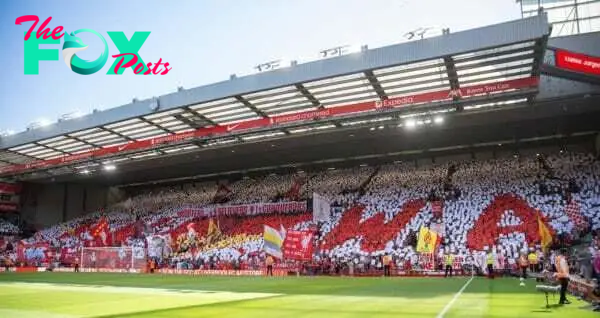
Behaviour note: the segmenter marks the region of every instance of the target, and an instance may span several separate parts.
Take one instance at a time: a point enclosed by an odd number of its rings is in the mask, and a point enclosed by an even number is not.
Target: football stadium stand
[[[0,139],[0,193],[10,193],[0,200],[0,211],[22,212],[24,220],[39,227],[33,233],[0,219],[0,259],[5,264],[63,270],[165,272],[179,270],[243,271],[248,274],[258,274],[274,265],[276,275],[299,274],[348,275],[395,275],[441,275],[446,264],[462,275],[471,272],[486,273],[490,261],[498,274],[517,274],[519,257],[529,254],[533,273],[556,265],[551,247],[569,247],[585,256],[572,258],[573,274],[584,280],[600,277],[600,123],[598,75],[568,68],[559,58],[580,53],[600,56],[599,46],[589,47],[600,34],[550,39],[551,30],[544,14],[516,21],[372,50],[365,47],[357,56],[341,56],[231,80],[131,104]]]

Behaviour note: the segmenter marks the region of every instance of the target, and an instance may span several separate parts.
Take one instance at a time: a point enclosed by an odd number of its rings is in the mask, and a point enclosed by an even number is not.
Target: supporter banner
[[[252,215],[274,213],[297,212],[295,211],[303,212],[307,210],[307,203],[305,202],[291,202],[269,203],[246,204],[242,205],[226,206],[213,206],[198,208],[185,208],[178,212],[178,217],[209,217],[219,215],[224,215],[228,216],[235,215]]]
[[[329,221],[330,217],[330,203],[327,198],[318,194],[319,193],[313,193],[313,222],[325,221]]]
[[[68,264],[73,264],[77,261],[81,254],[81,253],[80,249],[76,248],[62,248],[60,251],[60,255],[59,259],[61,263]]]
[[[418,238],[418,242],[416,250],[421,253],[427,253],[425,254],[434,253],[437,242],[437,233],[430,231],[430,229],[425,227],[421,227]]]
[[[19,194],[22,188],[21,184],[7,183],[0,183],[0,194],[4,193],[11,194]]]
[[[284,259],[305,260],[311,260],[313,252],[313,245],[314,233],[310,231],[298,231],[291,230],[287,231],[285,240],[283,246]]]
[[[555,65],[558,67],[577,72],[594,75],[600,76],[600,57],[595,57],[563,50],[557,49],[555,52]]]
[[[388,108],[404,107],[410,105],[452,100],[456,96],[463,98],[473,96],[490,94],[538,86],[539,80],[538,76],[493,83],[462,87],[457,90],[444,90],[413,95],[396,97],[381,101],[371,101],[300,113],[246,121],[207,128],[199,128],[194,131],[179,133],[167,136],[153,138],[110,147],[102,148],[73,155],[66,155],[61,157],[19,165],[14,165],[0,168],[0,174],[47,167],[56,165],[67,164],[92,158],[96,158],[119,153],[152,148],[158,145],[168,143],[177,143],[196,138],[228,134],[232,132],[261,128],[282,124],[296,123],[305,121],[338,116],[345,116],[365,112],[370,112]]]
[[[17,246],[17,257],[18,261],[31,262],[47,262],[53,256],[53,252],[50,247],[49,243],[41,243],[27,244],[19,243]]]

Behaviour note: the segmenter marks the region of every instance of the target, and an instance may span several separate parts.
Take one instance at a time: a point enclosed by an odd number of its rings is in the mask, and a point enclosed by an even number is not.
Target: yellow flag
[[[217,232],[217,229],[215,224],[212,218],[211,220],[210,218],[209,223],[207,234],[208,237],[209,235],[209,237],[213,235]]]
[[[552,236],[548,228],[541,219],[538,213],[537,220],[538,218],[538,223],[539,233],[541,241],[541,245],[543,250],[547,250],[548,246],[552,243]]]
[[[437,233],[429,230],[429,228],[421,227],[419,234],[417,246],[417,252],[424,253],[433,253],[435,249],[437,242]]]

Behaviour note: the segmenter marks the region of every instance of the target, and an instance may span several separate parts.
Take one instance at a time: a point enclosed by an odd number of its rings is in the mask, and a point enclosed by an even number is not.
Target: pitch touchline
[[[463,286],[454,296],[437,316],[437,318],[443,318],[450,308],[472,281],[475,277],[473,275]]]

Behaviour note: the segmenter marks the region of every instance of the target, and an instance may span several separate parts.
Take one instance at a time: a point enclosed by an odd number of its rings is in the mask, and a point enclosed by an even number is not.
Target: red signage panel
[[[0,193],[15,194],[21,193],[20,192],[22,188],[21,184],[9,183],[0,183]]]
[[[555,52],[555,64],[557,67],[577,72],[599,76],[600,76],[600,57],[595,57],[583,54],[566,51],[557,49]]]

